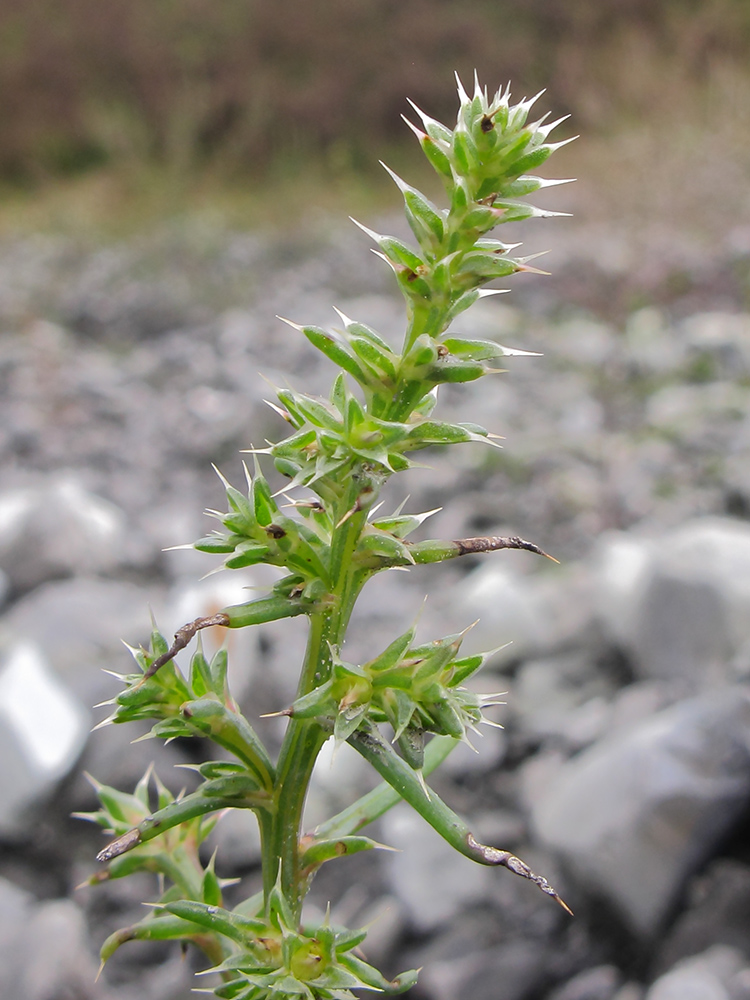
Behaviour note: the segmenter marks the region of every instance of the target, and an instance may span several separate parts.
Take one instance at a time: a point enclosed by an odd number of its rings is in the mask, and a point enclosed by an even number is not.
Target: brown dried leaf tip
[[[157,658],[153,662],[145,672],[139,684],[150,678],[163,666],[174,658],[176,654],[186,647],[199,630],[216,625],[228,627],[229,619],[225,613],[220,612],[214,615],[197,619],[183,626],[175,633],[174,642],[168,651]]]
[[[572,917],[574,913],[545,878],[533,872],[526,863],[509,852],[481,844],[470,833],[467,838],[468,844],[472,851],[480,855],[485,864],[502,866],[516,874],[531,881],[542,891],[556,900],[561,907]]]

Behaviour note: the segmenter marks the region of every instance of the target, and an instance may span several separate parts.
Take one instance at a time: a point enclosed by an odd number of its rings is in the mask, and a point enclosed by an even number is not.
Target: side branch
[[[545,893],[557,901],[562,908],[572,915],[572,911],[546,879],[536,874],[522,861],[510,852],[480,844],[473,835],[464,821],[432,790],[427,788],[422,775],[411,768],[396,752],[375,726],[358,728],[347,741],[369,762],[385,781],[407,802],[454,848],[469,859],[484,865],[505,867],[513,873],[529,880]]]
[[[471,852],[480,863],[488,865],[505,867],[517,875],[531,881],[542,891],[556,900],[566,912],[573,916],[573,912],[550,884],[547,879],[533,872],[526,863],[509,852],[479,843],[472,834],[468,833],[466,840]]]
[[[516,536],[480,536],[449,541],[436,539],[431,539],[415,543],[405,543],[415,564],[426,564],[444,561],[461,556],[507,549],[523,550],[545,557],[556,563],[560,562],[535,544]]]
[[[210,616],[199,618],[183,626],[175,633],[174,640],[168,651],[155,659],[145,672],[141,682],[150,678],[163,666],[169,662],[183,649],[189,644],[199,630],[216,625],[228,627],[230,623],[229,617],[224,611]]]
[[[457,555],[462,555],[508,549],[525,550],[545,557],[556,563],[560,562],[534,543],[525,540],[517,536],[481,536],[455,540],[451,543],[459,548]]]

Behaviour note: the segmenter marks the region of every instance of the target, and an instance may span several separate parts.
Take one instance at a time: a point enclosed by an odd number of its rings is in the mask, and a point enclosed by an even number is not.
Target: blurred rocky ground
[[[500,730],[455,753],[434,784],[486,841],[514,851],[550,878],[577,913],[574,920],[522,880],[457,859],[418,817],[398,807],[383,819],[376,835],[401,853],[346,859],[319,874],[311,903],[357,925],[373,920],[367,954],[388,971],[425,966],[415,997],[439,1000],[742,1000],[750,998],[750,541],[750,233],[738,228],[708,256],[673,238],[645,253],[608,233],[562,223],[550,278],[518,276],[511,295],[475,306],[456,328],[545,356],[507,359],[511,371],[442,393],[442,415],[478,422],[506,437],[503,451],[470,446],[425,456],[426,467],[396,478],[386,499],[414,511],[442,508],[428,523],[432,535],[516,534],[532,539],[561,560],[559,567],[525,553],[501,553],[421,572],[390,574],[371,583],[353,624],[349,659],[373,655],[372,636],[397,635],[421,610],[420,637],[431,638],[478,621],[464,648],[504,647],[479,681],[483,690],[509,690]],[[280,383],[324,393],[331,379],[330,365],[274,315],[327,326],[336,320],[331,305],[399,340],[403,309],[360,234],[321,222],[319,232],[276,235],[177,227],[102,248],[54,237],[15,239],[0,246],[0,742],[0,999],[9,1000],[184,1000],[191,990],[191,961],[166,945],[128,945],[96,982],[95,950],[108,933],[139,918],[156,888],[144,877],[75,891],[94,868],[101,834],[69,814],[95,807],[83,770],[129,791],[153,759],[163,780],[177,791],[183,779],[172,765],[200,759],[201,745],[129,743],[139,733],[113,727],[89,733],[117,684],[101,670],[128,671],[129,657],[120,640],[147,641],[151,610],[164,632],[232,602],[269,580],[259,572],[209,576],[210,556],[166,549],[205,534],[203,508],[222,505],[224,492],[209,463],[240,483],[240,450],[285,433],[265,400]],[[230,639],[235,688],[251,718],[289,704],[305,628],[295,619]],[[307,817],[311,826],[373,782],[359,758],[345,749],[319,767]],[[217,828],[218,872],[257,884],[257,834],[245,817],[229,817]]]

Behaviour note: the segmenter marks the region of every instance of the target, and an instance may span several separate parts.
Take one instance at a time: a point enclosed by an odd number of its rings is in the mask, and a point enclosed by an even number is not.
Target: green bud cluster
[[[227,883],[216,876],[213,857],[205,867],[201,863],[198,850],[217,824],[218,813],[199,815],[163,829],[154,839],[142,839],[129,852],[113,859],[108,866],[91,877],[87,883],[92,885],[126,876],[136,871],[153,872],[168,877],[173,884],[172,897],[196,898],[208,903],[221,902],[221,890]],[[89,776],[101,807],[93,813],[76,813],[77,817],[95,823],[108,833],[121,837],[150,820],[153,814],[164,813],[175,807],[176,799],[150,767],[137,784],[133,794],[129,794],[99,783]],[[152,804],[151,785],[156,790],[156,811]]]
[[[99,725],[149,719],[157,720],[146,738],[157,737],[169,740],[178,737],[208,737],[236,756],[243,766],[242,771],[253,789],[271,789],[273,768],[263,745],[246,719],[237,709],[227,685],[227,651],[221,648],[209,662],[203,653],[200,643],[192,657],[187,678],[172,659],[149,677],[148,670],[157,658],[168,652],[168,643],[155,628],[152,633],[150,651],[131,648],[131,652],[142,673],[116,676],[125,684],[125,689],[115,697],[100,704],[114,707],[113,713]]]
[[[475,78],[474,95],[469,97],[458,79],[460,107],[456,126],[453,131],[412,105],[422,122],[422,129],[405,119],[419,141],[425,155],[445,185],[450,201],[449,209],[439,209],[425,195],[386,168],[403,194],[406,216],[419,247],[414,248],[392,237],[379,235],[362,226],[378,245],[379,253],[393,269],[410,313],[411,329],[406,346],[410,349],[419,336],[439,337],[458,314],[473,305],[488,282],[522,271],[535,271],[527,264],[531,258],[514,258],[507,255],[517,247],[485,236],[500,223],[557,215],[519,200],[543,188],[567,181],[542,179],[525,173],[543,164],[553,151],[571,140],[555,143],[547,142],[549,135],[565,118],[548,123],[545,117],[530,123],[527,116],[539,96],[511,105],[509,87],[496,93],[491,100]],[[458,381],[468,381],[472,376],[469,358]]]
[[[208,972],[220,972],[227,981],[213,991],[216,996],[230,1000],[356,1000],[351,990],[365,988],[391,995],[403,992],[416,983],[416,973],[410,970],[391,982],[353,952],[366,936],[366,930],[353,931],[331,925],[329,918],[319,925],[299,925],[277,882],[271,892],[266,906],[254,897],[232,912],[217,905],[187,901],[166,902],[153,923],[178,918],[200,927],[206,934],[218,936],[233,943],[232,953]]]
[[[291,717],[324,719],[338,742],[347,740],[365,720],[389,724],[394,732],[394,738],[404,759],[417,771],[424,765],[425,734],[441,735],[468,742],[468,730],[476,732],[479,723],[488,722],[483,715],[483,707],[496,703],[494,695],[480,696],[462,684],[477,671],[491,654],[478,654],[462,658],[458,656],[464,633],[451,635],[427,644],[414,646],[415,628],[411,628],[391,643],[380,655],[363,665],[352,665],[334,655],[331,676],[326,682],[295,701],[289,710]]]

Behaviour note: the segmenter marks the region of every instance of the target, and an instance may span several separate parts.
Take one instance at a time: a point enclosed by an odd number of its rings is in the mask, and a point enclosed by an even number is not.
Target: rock
[[[599,617],[607,632],[630,655],[634,669],[639,676],[671,681],[688,691],[710,687],[732,679],[731,662],[750,639],[750,525],[729,519],[702,518],[690,522],[656,542],[619,536],[605,538],[596,567]]]
[[[741,379],[750,375],[750,315],[742,313],[703,312],[689,317],[681,323],[681,331],[687,351],[688,372],[703,378]]]
[[[590,654],[579,652],[550,658],[527,660],[518,670],[509,694],[509,705],[519,724],[525,732],[533,736],[545,738],[556,737],[563,740],[575,749],[579,749],[596,739],[604,730],[610,716],[609,701],[613,693],[612,683],[597,666]]]
[[[4,659],[0,673],[0,758],[4,762],[0,774],[0,833],[15,837],[22,833],[26,810],[50,793],[58,781],[68,773],[77,760],[85,744],[90,726],[89,716],[78,700],[57,678],[39,648],[28,641],[11,647]]]
[[[592,571],[595,581],[595,603],[596,613],[607,638],[625,650],[631,649],[636,618],[642,593],[652,564],[652,545],[649,541],[626,532],[607,532],[601,536],[594,551],[592,559]]]
[[[638,983],[632,982],[628,982],[617,991],[612,1000],[643,1000],[645,993],[645,989]]]
[[[126,561],[129,544],[124,514],[118,507],[89,492],[75,474],[66,474],[38,485],[7,491],[0,496],[0,564],[15,592],[23,592],[49,580],[64,576],[103,573]]]
[[[738,860],[730,858],[718,858],[690,883],[685,909],[677,918],[657,952],[653,966],[657,972],[664,972],[677,962],[704,951],[713,945],[720,944],[730,946],[743,952],[746,961],[750,963],[750,866]]]
[[[532,826],[539,840],[564,860],[580,886],[610,901],[634,931],[646,937],[658,928],[688,876],[705,859],[745,806],[750,790],[750,692],[745,687],[730,687],[677,704],[635,727],[589,748],[560,768],[555,781],[543,789],[532,811]]]
[[[728,987],[729,1000],[750,1000],[750,968],[744,968],[739,971],[729,980]]]
[[[38,902],[31,895],[5,879],[0,879],[0,996],[9,1000],[22,997],[26,1000],[102,1000],[114,996],[101,985],[96,983],[97,964],[88,946],[89,933],[82,911],[74,902],[62,899]],[[124,995],[117,1000],[131,1000]]]
[[[552,750],[543,750],[530,756],[519,766],[517,774],[519,798],[522,805],[527,812],[533,809],[539,802],[544,800],[550,788],[555,786],[564,772],[567,755],[558,749]]]
[[[568,982],[554,990],[548,995],[547,1000],[614,1000],[622,977],[618,969],[612,965],[601,965],[583,971],[571,978]]]
[[[537,991],[547,978],[547,965],[543,948],[531,941],[518,941],[513,943],[477,952],[449,962],[433,964],[424,969],[420,976],[420,981],[434,1000],[453,1000],[457,997],[465,997],[474,1000],[496,1000],[501,995],[503,1000],[525,1000],[533,995],[538,995]]]
[[[653,307],[645,307],[631,314],[626,323],[625,336],[628,353],[628,360],[637,372],[645,374],[659,374],[672,373],[683,361],[685,353],[684,343],[676,329],[668,324],[663,313]]]
[[[335,813],[346,807],[380,782],[378,776],[372,767],[347,743],[336,746],[333,738],[329,738],[323,747],[316,761],[304,814],[304,828],[310,830]]]
[[[223,878],[259,864],[261,859],[261,843],[258,821],[254,812],[246,809],[231,809],[224,812],[210,837],[210,846],[217,849],[217,865]]]
[[[394,952],[407,932],[407,921],[402,902],[393,894],[386,894],[379,897],[357,916],[357,926],[367,927],[367,938],[361,947],[369,963],[380,969]]]
[[[95,1000],[101,994],[96,984],[97,964],[88,947],[89,934],[82,911],[72,900],[53,900],[36,905],[24,927],[19,949],[15,957],[15,991],[8,994],[30,1000],[56,1000],[69,996],[81,1000]]]
[[[485,896],[489,888],[489,878],[497,874],[490,869],[477,865],[455,851],[417,814],[406,804],[393,807],[382,819],[384,842],[398,852],[388,855],[386,868],[392,893],[399,898],[413,927],[424,934],[454,919],[465,906]]]
[[[133,660],[123,644],[123,640],[134,646],[148,642],[151,626],[148,613],[149,597],[153,606],[162,600],[160,592],[152,588],[149,593],[129,582],[80,577],[45,584],[17,601],[0,620],[3,634],[18,642],[31,636],[59,678],[89,707],[121,690],[117,682],[102,672],[104,668],[127,674],[134,669]]]
[[[503,665],[532,657],[544,656],[578,647],[587,642],[596,643],[593,621],[593,601],[588,576],[580,572],[578,567],[534,573],[526,575],[515,571],[509,566],[489,563],[469,574],[462,587],[457,610],[464,622],[479,618],[477,625],[468,633],[462,647],[467,653],[501,647],[491,662],[495,669],[501,669]]]
[[[18,956],[22,941],[26,933],[28,917],[33,905],[34,899],[32,895],[4,878],[0,878],[0,996],[9,999],[17,995],[14,991]]]
[[[471,735],[471,746],[461,742],[441,766],[441,772],[456,778],[469,774],[477,774],[491,772],[500,766],[507,750],[507,738],[504,731],[484,725],[480,729],[480,733]]]
[[[538,600],[528,579],[503,566],[487,564],[467,576],[459,600],[465,619],[469,614],[480,621],[467,635],[462,646],[462,652],[469,654],[502,646],[492,661],[494,666],[524,658],[538,651],[546,636],[546,630]]]
[[[729,983],[743,967],[743,955],[734,949],[720,945],[716,945],[697,955],[679,962],[673,969],[657,979],[646,994],[645,1000],[731,1000],[728,990]]]

